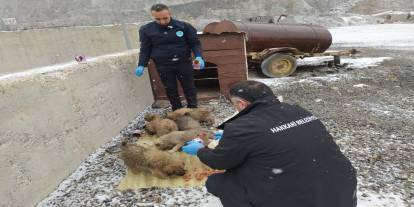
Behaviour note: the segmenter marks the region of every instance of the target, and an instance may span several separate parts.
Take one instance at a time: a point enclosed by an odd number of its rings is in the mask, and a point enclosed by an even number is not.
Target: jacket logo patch
[[[184,34],[183,31],[177,31],[176,34],[177,37],[183,37]]]
[[[318,120],[318,118],[314,116],[310,116],[297,120],[293,121],[282,125],[271,128],[270,131],[273,133],[275,133],[286,130],[290,128],[296,127],[307,123],[316,120]]]

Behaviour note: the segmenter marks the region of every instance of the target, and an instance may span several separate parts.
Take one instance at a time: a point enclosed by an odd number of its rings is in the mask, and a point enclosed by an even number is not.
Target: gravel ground
[[[276,94],[282,96],[285,102],[298,104],[311,111],[323,121],[344,153],[348,156],[358,171],[359,206],[414,206],[414,190],[413,186],[414,178],[413,150],[414,120],[414,51],[400,51],[360,48],[364,57],[391,57],[378,66],[371,66],[364,68],[354,67],[350,64],[346,66],[332,69],[324,66],[309,66],[299,68],[293,77],[278,79],[258,79],[270,85]],[[177,189],[163,188],[155,188],[121,192],[115,189],[117,185],[126,173],[124,165],[118,157],[119,152],[118,145],[123,139],[131,139],[131,135],[135,129],[141,129],[144,123],[143,116],[146,112],[164,113],[165,110],[148,108],[143,112],[138,114],[136,118],[111,141],[100,148],[93,154],[47,198],[38,204],[38,206],[220,206],[216,200],[202,188]],[[217,119],[221,120],[233,114],[234,110],[226,100],[222,98],[201,104],[214,109]],[[382,205],[373,205],[374,200],[387,201]],[[259,78],[253,74],[251,78]]]

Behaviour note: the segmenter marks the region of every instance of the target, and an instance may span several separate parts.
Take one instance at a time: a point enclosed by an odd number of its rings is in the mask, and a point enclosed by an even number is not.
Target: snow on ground
[[[402,199],[402,196],[397,194],[382,194],[382,195],[372,192],[367,192],[363,193],[358,193],[358,207],[400,207],[405,206],[405,205]]]
[[[360,207],[400,207],[405,206],[404,202],[401,195],[395,194],[383,194],[381,195],[377,193],[371,192],[358,192],[358,202],[357,206]],[[200,205],[199,207],[222,207],[222,205],[220,201],[217,197],[211,196],[206,198],[205,202]]]
[[[305,83],[313,85],[321,85],[321,82],[334,82],[343,79],[351,78],[346,74],[331,74],[329,75],[313,77],[294,77],[272,78],[258,78],[253,75],[250,79],[256,80],[275,87],[288,87],[291,85],[302,83]],[[341,59],[341,64],[343,64],[345,69],[347,68],[360,69],[371,67],[379,66],[383,61],[393,59],[390,57],[364,57],[356,58],[346,57]],[[298,66],[321,66],[326,65],[326,61],[330,61],[334,57],[309,57],[311,58],[299,59],[298,62]]]
[[[368,47],[383,48],[403,50],[414,50],[414,25],[404,24],[396,24],[394,25],[374,25],[362,26],[340,27],[330,29],[333,37],[334,47]],[[68,198],[68,195],[78,193],[74,192],[76,188],[69,184],[78,182],[79,188],[91,188],[97,191],[94,198],[98,203],[102,203],[106,202],[110,204],[119,203],[131,198],[131,202],[120,206],[127,206],[136,200],[136,194],[131,196],[114,193],[117,182],[121,179],[122,173],[119,173],[110,180],[99,179],[98,181],[90,184],[85,184],[82,177],[89,170],[83,164],[68,179],[61,183],[58,189],[42,202],[38,206],[59,206],[63,203],[74,203],[70,199],[84,198],[81,195],[75,195],[75,198]],[[360,76],[351,76],[346,73],[340,73],[323,76],[315,77],[288,77],[276,79],[268,79],[254,78],[270,85],[274,88],[285,87],[302,84],[319,86],[328,83],[357,78]],[[358,192],[358,207],[393,207],[405,206],[403,195],[388,193],[379,193],[365,188]],[[188,202],[195,199],[200,201],[199,207],[221,207],[220,201],[213,196],[205,193],[205,189],[181,189],[173,190],[169,189],[172,195],[167,195],[165,204],[171,204],[184,202]],[[391,114],[405,114],[399,106],[389,106],[360,101],[346,103],[350,106],[354,104],[366,110],[376,116],[383,117],[387,117]],[[386,57],[359,57],[357,58],[342,58],[341,60],[345,67],[362,70],[380,65],[384,61],[392,58]],[[299,61],[299,65],[322,65],[330,59],[326,58],[312,58]],[[109,148],[104,146],[86,160],[88,164],[99,163],[98,159],[104,159],[96,154],[103,154],[102,150]],[[358,82],[351,84],[351,88],[358,89],[370,89],[370,84]],[[414,118],[412,109],[409,114],[405,113],[406,118],[410,119]],[[139,206],[159,206],[155,203],[143,203]],[[318,98],[314,102],[322,104],[326,101]],[[90,193],[89,190],[78,192],[84,194]],[[92,200],[82,201],[83,203],[96,202]],[[341,142],[348,141],[344,137]],[[229,111],[228,115],[234,113]],[[113,139],[119,142],[118,138]],[[350,139],[355,137],[349,136]],[[135,202],[134,206],[138,206]]]
[[[335,27],[328,30],[332,33],[333,40],[333,47],[370,47],[386,49],[407,50],[414,50],[414,24],[382,24],[380,25],[367,25],[357,26],[339,27]]]
[[[377,66],[381,64],[384,60],[393,59],[389,57],[353,57],[355,58],[349,57],[341,57],[341,64],[345,64],[345,67],[352,68],[366,68],[372,66]],[[334,60],[332,56],[325,56],[321,57],[310,57],[302,59],[298,59],[297,62],[299,67],[302,66],[320,66],[325,64],[325,62]]]

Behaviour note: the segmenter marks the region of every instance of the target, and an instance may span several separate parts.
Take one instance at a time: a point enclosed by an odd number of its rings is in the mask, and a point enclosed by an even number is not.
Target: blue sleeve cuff
[[[201,53],[197,52],[194,52],[194,56],[197,57],[202,57]]]

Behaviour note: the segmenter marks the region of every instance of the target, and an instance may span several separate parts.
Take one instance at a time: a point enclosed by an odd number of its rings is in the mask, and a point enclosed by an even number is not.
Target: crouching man
[[[196,156],[205,164],[214,169],[226,170],[225,172],[211,175],[206,182],[206,187],[209,192],[220,198],[224,207],[356,207],[356,172],[348,159],[343,155],[331,136],[318,118],[301,107],[279,102],[269,87],[262,83],[254,81],[242,81],[232,86],[230,90],[230,100],[239,113],[218,127],[225,130],[217,147],[213,149],[206,148],[203,144],[197,141],[189,141],[182,151]]]

